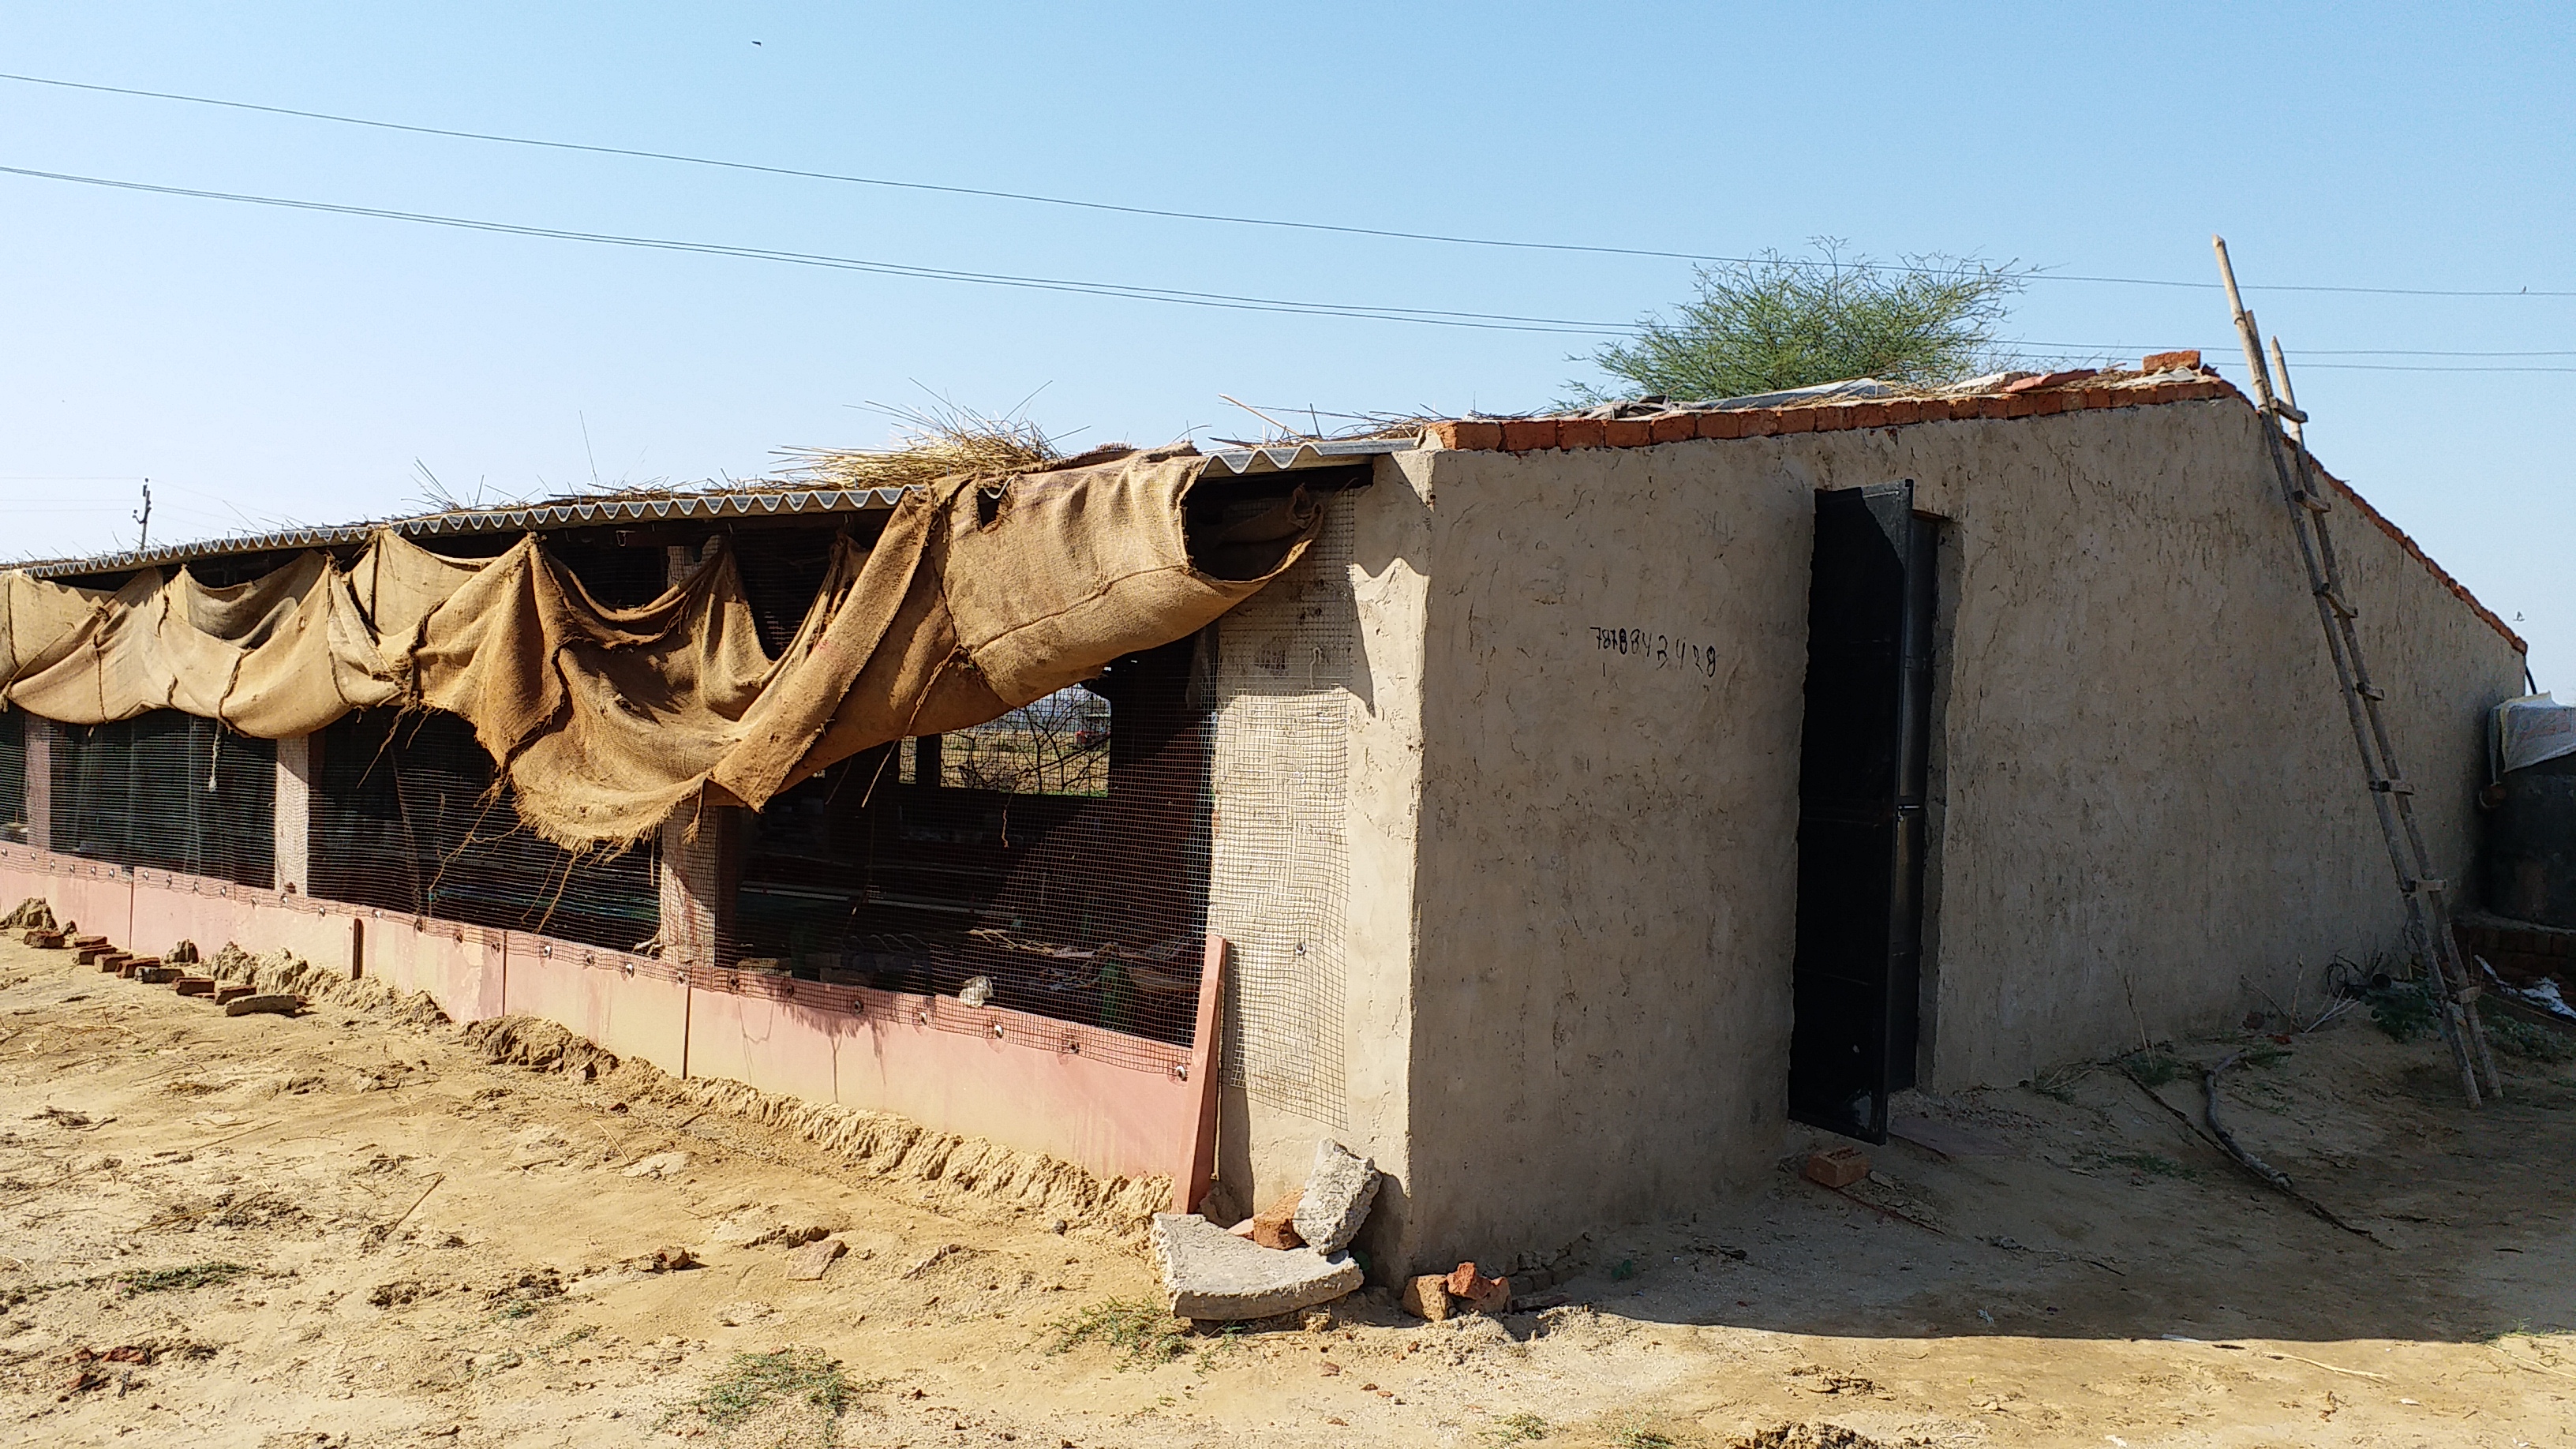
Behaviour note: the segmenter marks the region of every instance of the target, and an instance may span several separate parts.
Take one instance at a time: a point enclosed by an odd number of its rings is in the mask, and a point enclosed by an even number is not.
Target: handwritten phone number
[[[1718,671],[1718,658],[1713,646],[1679,639],[1649,630],[1620,627],[1590,626],[1597,650],[1649,663],[1657,669],[1676,667],[1713,679]]]

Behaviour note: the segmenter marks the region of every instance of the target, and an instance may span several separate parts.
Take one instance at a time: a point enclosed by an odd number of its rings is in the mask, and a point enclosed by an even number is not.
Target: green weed
[[[2149,1048],[2119,1058],[2119,1065],[2135,1080],[2152,1089],[2168,1084],[2192,1070],[2191,1065],[2173,1054],[2160,1048]]]
[[[2100,1153],[2090,1154],[2094,1161],[2125,1168],[2138,1173],[2160,1177],[2188,1179],[2197,1178],[2197,1173],[2189,1167],[2177,1161],[2152,1152],[2135,1152],[2131,1153]]]
[[[1067,1352],[1083,1343],[1096,1340],[1123,1353],[1122,1367],[1155,1366],[1175,1360],[1188,1352],[1188,1326],[1159,1305],[1137,1301],[1111,1300],[1082,1309],[1052,1324],[1057,1336],[1046,1351],[1056,1354]]]
[[[1677,1449],[1677,1441],[1664,1433],[1635,1426],[1626,1426],[1615,1431],[1610,1442],[1613,1449]]]
[[[2546,1027],[2535,1025],[2499,1011],[2482,1015],[2481,1025],[2493,1049],[2536,1062],[2554,1064],[2576,1059],[2576,1045],[2565,1036]]]
[[[2081,1062],[2052,1069],[2035,1077],[2031,1083],[2033,1090],[2066,1104],[2073,1105],[2076,1101],[2074,1087],[2097,1068],[2097,1063]]]
[[[1551,1425],[1542,1417],[1530,1412],[1519,1412],[1500,1417],[1485,1433],[1484,1437],[1494,1444],[1510,1444],[1544,1439],[1551,1433]]]
[[[2437,1008],[2428,982],[2395,982],[2388,986],[2367,991],[2365,996],[2373,1023],[2394,1041],[2410,1042],[2434,1029],[2438,1023]]]
[[[853,1383],[838,1361],[817,1349],[789,1348],[766,1354],[737,1353],[728,1368],[685,1407],[722,1435],[774,1402],[801,1402],[818,1410],[826,1419],[837,1420],[859,1395],[881,1386],[880,1382]]]
[[[227,1262],[207,1262],[175,1268],[154,1270],[134,1270],[110,1275],[110,1280],[124,1285],[129,1294],[183,1290],[220,1285],[250,1271],[246,1266]]]

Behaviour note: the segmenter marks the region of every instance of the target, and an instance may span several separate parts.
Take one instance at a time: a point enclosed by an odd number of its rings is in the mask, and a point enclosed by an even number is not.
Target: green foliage
[[[817,1349],[791,1348],[764,1354],[736,1353],[729,1367],[686,1406],[722,1434],[774,1402],[803,1402],[833,1420],[841,1416],[857,1396],[878,1385],[853,1383],[837,1361]]]
[[[153,1270],[133,1270],[112,1275],[110,1280],[125,1285],[129,1294],[182,1290],[221,1285],[249,1271],[245,1266],[228,1262],[205,1262],[176,1268]]]
[[[2142,1049],[2120,1059],[2120,1065],[2131,1077],[2149,1088],[2164,1086],[2191,1071],[2191,1065],[2168,1051],[2160,1049]]]
[[[1570,385],[1575,399],[1588,403],[1641,394],[1691,400],[1729,398],[1861,377],[1920,384],[1952,381],[1990,370],[1997,360],[1995,331],[2028,272],[1967,259],[1933,255],[1904,257],[1896,268],[1878,268],[1865,257],[1842,258],[1838,240],[1818,238],[1814,257],[1792,258],[1770,250],[1756,260],[1699,269],[1696,296],[1668,317],[1649,318],[1629,341],[1604,346],[1588,360],[1625,385],[1607,394],[1581,382]]]
[[[2411,1041],[2436,1028],[2439,1020],[2430,980],[2414,982],[2395,982],[2386,987],[2372,989],[2364,993],[2373,1023],[2394,1041]]]
[[[2560,1033],[2499,1011],[2481,1013],[2481,1024],[2490,1044],[2494,1049],[2535,1062],[2554,1064],[2576,1059],[2576,1043]]]
[[[2198,1176],[2192,1169],[2177,1161],[2152,1152],[2100,1153],[2090,1154],[2095,1161],[2128,1169],[2141,1174],[2172,1178],[2193,1178]]]
[[[1061,1354],[1087,1341],[1097,1340],[1123,1353],[1122,1368],[1142,1365],[1148,1368],[1172,1361],[1188,1352],[1188,1326],[1157,1304],[1112,1299],[1083,1309],[1053,1324],[1057,1336],[1047,1352]]]

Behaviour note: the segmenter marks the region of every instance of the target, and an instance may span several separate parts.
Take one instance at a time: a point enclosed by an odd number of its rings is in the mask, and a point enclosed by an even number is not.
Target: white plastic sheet
[[[2494,757],[2498,774],[2576,753],[2576,705],[2559,704],[2547,693],[2512,699],[2496,707],[2494,723]]]

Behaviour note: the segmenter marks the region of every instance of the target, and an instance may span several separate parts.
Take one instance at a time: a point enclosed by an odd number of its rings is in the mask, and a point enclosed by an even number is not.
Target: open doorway
[[[1798,1121],[1879,1144],[1887,1138],[1889,1096],[1914,1083],[1919,1012],[1937,525],[1914,514],[1911,480],[1817,495],[1802,743],[1789,1115]]]

